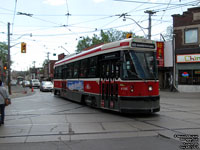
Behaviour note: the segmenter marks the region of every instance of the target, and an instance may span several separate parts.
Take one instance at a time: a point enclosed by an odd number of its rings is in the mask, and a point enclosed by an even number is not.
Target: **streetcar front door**
[[[103,108],[114,109],[118,109],[118,81],[117,83],[119,76],[119,65],[117,59],[111,60],[104,60],[100,62],[100,83],[101,107]]]

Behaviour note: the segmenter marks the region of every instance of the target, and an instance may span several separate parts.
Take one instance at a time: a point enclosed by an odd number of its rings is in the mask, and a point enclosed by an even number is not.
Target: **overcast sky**
[[[53,56],[54,53],[58,54],[63,53],[68,54],[67,51],[74,53],[79,39],[83,36],[91,36],[94,34],[99,34],[101,29],[105,31],[112,28],[123,31],[131,31],[139,35],[145,36],[141,29],[133,20],[133,19],[144,28],[148,28],[148,14],[144,13],[145,10],[152,10],[157,12],[152,17],[152,40],[160,40],[160,33],[165,34],[167,26],[172,26],[172,14],[181,14],[189,8],[198,6],[199,0],[0,0],[1,4],[0,9],[0,42],[7,42],[7,25],[10,21],[11,41],[11,45],[16,45],[11,48],[11,58],[14,63],[11,67],[14,70],[26,70],[33,66],[33,61],[36,61],[36,67],[41,67],[43,62],[47,57],[47,53],[50,52],[50,59],[56,60],[58,56]],[[19,42],[27,42],[27,53],[22,55]],[[127,13],[131,19],[127,19],[125,21],[118,16],[124,13]],[[145,34],[148,34],[148,30],[144,29]],[[59,47],[61,46],[65,48],[64,49]]]

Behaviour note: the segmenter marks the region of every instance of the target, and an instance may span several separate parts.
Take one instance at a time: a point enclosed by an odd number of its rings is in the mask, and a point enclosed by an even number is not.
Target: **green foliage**
[[[82,39],[78,41],[77,49],[76,52],[78,53],[85,49],[98,45],[107,43],[116,41],[121,40],[126,38],[126,34],[131,32],[125,32],[112,29],[109,30],[105,32],[102,30],[101,29],[100,34],[99,36],[95,34],[94,33],[92,38],[91,38],[87,36],[88,37],[83,37]],[[133,37],[138,37],[140,36],[136,36],[133,32],[132,35],[133,33]]]
[[[166,30],[166,34],[163,35],[166,41],[169,41],[173,39],[173,27],[172,26],[168,26]]]
[[[1,60],[3,64],[4,63],[7,61],[8,49],[8,45],[6,43],[2,42],[0,42],[0,62]]]

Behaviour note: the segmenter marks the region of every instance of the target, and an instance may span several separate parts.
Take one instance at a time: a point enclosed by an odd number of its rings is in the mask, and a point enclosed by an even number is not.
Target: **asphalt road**
[[[179,93],[161,92],[161,111],[153,115],[124,115],[98,109],[94,109],[80,104],[56,97],[50,92],[41,92],[37,89],[34,89],[34,92],[29,91],[30,95],[25,96],[12,99],[12,105],[6,108],[6,117],[5,124],[0,127],[0,150],[9,150],[42,149],[47,150],[55,149],[84,150],[93,149],[98,150],[103,149],[108,150],[128,149],[140,150],[144,149],[155,150],[165,149],[176,150],[183,146],[184,142],[188,145],[191,145],[191,142],[186,142],[174,135],[180,136],[187,134],[190,138],[194,135],[199,138],[200,132],[200,106],[199,93]],[[196,138],[197,144],[199,143],[199,139]]]

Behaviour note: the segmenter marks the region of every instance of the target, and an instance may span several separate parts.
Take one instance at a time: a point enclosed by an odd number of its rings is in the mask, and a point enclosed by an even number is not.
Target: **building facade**
[[[177,86],[178,91],[183,92],[200,92],[200,7],[194,7],[196,8],[191,8],[189,9],[181,15],[179,14],[172,15],[173,19],[174,38],[175,60],[175,77],[174,77],[176,88]]]

